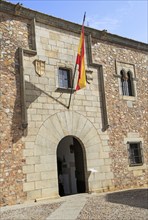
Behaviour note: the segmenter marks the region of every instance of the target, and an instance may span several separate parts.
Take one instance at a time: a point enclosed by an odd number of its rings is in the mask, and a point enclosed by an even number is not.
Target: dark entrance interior
[[[58,175],[59,191],[59,195],[61,196],[74,194],[78,193],[82,193],[86,192],[86,188],[85,167],[86,167],[84,161],[85,161],[83,148],[82,147],[80,143],[75,137],[71,136],[67,136],[62,139],[59,144],[57,148],[57,159]]]

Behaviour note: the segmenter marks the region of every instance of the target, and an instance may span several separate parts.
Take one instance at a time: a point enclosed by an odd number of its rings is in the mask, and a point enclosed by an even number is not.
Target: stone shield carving
[[[44,75],[45,73],[45,61],[40,60],[36,60],[34,61],[35,69],[36,73],[40,76]]]
[[[91,83],[93,79],[93,74],[92,76],[93,71],[89,70],[86,70],[86,80],[89,85]]]

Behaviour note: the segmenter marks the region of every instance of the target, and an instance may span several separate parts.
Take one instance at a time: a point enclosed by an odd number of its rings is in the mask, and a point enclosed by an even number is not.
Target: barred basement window
[[[72,74],[70,69],[63,68],[59,68],[58,75],[58,87],[63,89],[67,89],[71,88],[72,84]]]
[[[132,166],[138,166],[143,164],[142,152],[141,143],[142,142],[128,142],[129,158],[129,165]]]

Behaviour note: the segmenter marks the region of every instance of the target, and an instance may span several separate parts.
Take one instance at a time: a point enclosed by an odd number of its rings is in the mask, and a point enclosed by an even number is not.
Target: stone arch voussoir
[[[39,130],[39,131],[36,138],[36,145],[44,146],[48,147],[57,146],[61,139],[66,136],[71,135],[77,137],[82,141],[85,146],[86,149],[91,147],[93,150],[93,146],[100,145],[101,142],[100,137],[95,127],[94,126],[86,117],[79,113],[71,111],[63,111],[55,114],[46,119]]]
[[[98,169],[99,163],[98,165],[100,151],[101,147],[101,141],[100,136],[96,129],[91,121],[81,114],[77,112],[66,110],[68,111],[62,111],[55,114],[49,117],[44,121],[37,134],[35,142],[34,155],[40,158],[40,163],[35,165],[36,172],[40,172],[40,175],[44,178],[45,173],[48,180],[42,180],[43,188],[46,187],[43,191],[52,192],[53,195],[58,195],[57,167],[57,148],[60,142],[64,137],[69,136],[73,136],[78,139],[82,146],[84,151],[86,168],[86,174],[86,178],[89,178],[88,183],[90,191],[94,188],[99,187],[99,185],[92,186],[93,180],[93,175],[87,173],[92,168]],[[38,187],[38,182],[36,184]],[[96,177],[97,179],[97,174]]]

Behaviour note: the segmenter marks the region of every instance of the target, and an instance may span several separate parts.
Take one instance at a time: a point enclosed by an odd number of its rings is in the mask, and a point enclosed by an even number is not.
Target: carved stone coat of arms
[[[36,73],[40,76],[43,76],[41,75],[45,74],[45,61],[40,60],[36,60],[34,61],[35,69]]]

